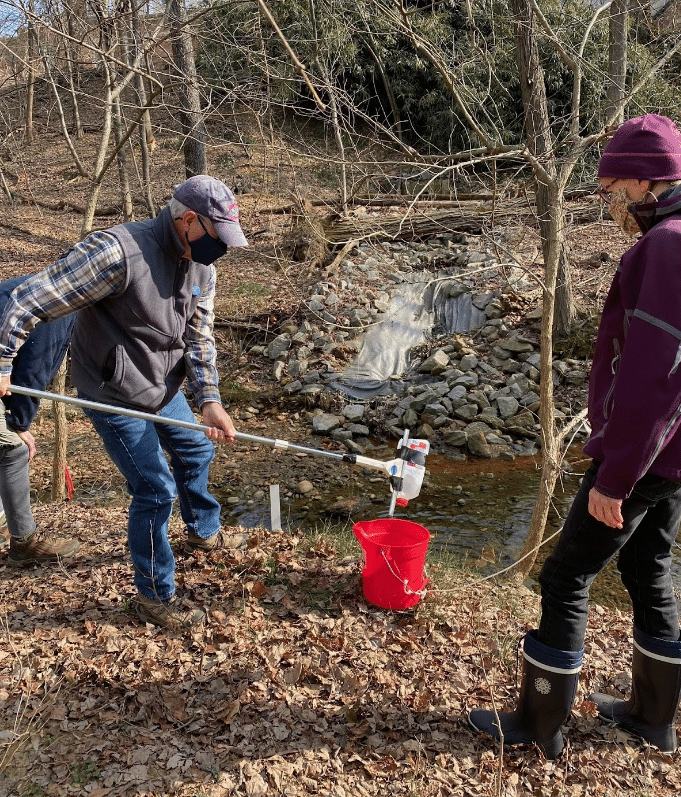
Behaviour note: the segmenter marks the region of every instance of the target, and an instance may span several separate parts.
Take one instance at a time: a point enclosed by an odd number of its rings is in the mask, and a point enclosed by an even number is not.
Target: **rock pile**
[[[522,332],[506,319],[507,294],[529,293],[538,289],[521,270],[501,261],[493,251],[482,251],[473,239],[445,235],[426,243],[392,243],[360,246],[313,288],[302,323],[286,322],[267,346],[252,347],[251,353],[260,354],[272,363],[272,374],[288,394],[309,395],[325,391],[342,376],[343,367],[358,351],[363,329],[382,320],[393,294],[407,283],[439,284],[440,306],[432,306],[434,333],[442,336],[440,345],[419,358],[412,350],[409,371],[390,381],[394,397],[380,401],[390,409],[382,425],[398,438],[407,427],[413,436],[430,439],[432,450],[440,450],[453,457],[512,458],[536,453],[539,445],[539,308],[524,316]],[[367,418],[372,402],[351,400],[336,414],[316,410],[312,415],[313,432],[343,443],[352,453],[364,453],[371,431]],[[580,410],[587,378],[585,363],[571,359],[558,359],[553,362],[553,383],[569,392],[570,404],[556,406],[557,419]],[[452,310],[451,300],[465,295],[468,301],[466,319]],[[472,335],[457,334],[456,324],[464,322],[477,327]]]

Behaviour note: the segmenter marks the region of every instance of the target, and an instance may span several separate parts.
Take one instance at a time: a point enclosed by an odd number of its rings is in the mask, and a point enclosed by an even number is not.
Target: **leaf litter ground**
[[[673,795],[681,788],[678,759],[641,746],[597,720],[584,695],[608,683],[625,691],[628,685],[630,616],[597,608],[592,614],[580,695],[569,725],[567,751],[559,761],[548,762],[532,747],[506,751],[500,761],[497,747],[469,731],[464,717],[471,707],[491,704],[491,689],[500,709],[515,698],[516,642],[537,619],[538,597],[526,589],[492,585],[465,574],[456,575],[434,560],[428,566],[433,588],[415,610],[388,612],[366,603],[361,593],[360,551],[343,556],[328,539],[255,529],[244,549],[186,556],[181,553],[182,528],[173,520],[171,537],[177,552],[178,591],[209,609],[208,625],[198,633],[173,633],[136,623],[128,610],[133,591],[125,537],[126,507],[100,508],[69,502],[35,506],[40,526],[79,538],[83,548],[74,563],[17,570],[0,557],[0,597],[3,644],[0,648],[0,793],[9,797],[48,795],[221,797],[225,795],[465,795],[472,794]]]

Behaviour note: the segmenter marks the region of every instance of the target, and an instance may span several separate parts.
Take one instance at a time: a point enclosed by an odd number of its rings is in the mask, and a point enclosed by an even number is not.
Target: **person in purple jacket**
[[[633,605],[633,655],[631,696],[624,701],[599,692],[590,696],[601,717],[668,753],[676,750],[675,720],[681,692],[681,635],[678,610],[670,574],[671,554],[681,520],[681,131],[665,116],[650,114],[629,120],[619,127],[605,148],[598,167],[599,194],[613,218],[627,234],[641,236],[622,258],[604,305],[590,376],[588,414],[592,432],[584,450],[593,461],[585,474],[556,545],[540,572],[542,614],[538,629],[527,632],[524,641],[524,670],[517,710],[501,713],[476,708],[468,717],[472,727],[499,739],[502,731],[504,744],[536,743],[548,758],[556,758],[564,748],[561,727],[571,711],[581,669],[590,584],[614,556]]]

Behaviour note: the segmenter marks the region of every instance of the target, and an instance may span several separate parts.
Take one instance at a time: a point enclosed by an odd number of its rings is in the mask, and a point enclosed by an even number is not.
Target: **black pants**
[[[681,483],[650,474],[643,477],[622,505],[623,529],[614,529],[595,519],[588,512],[588,495],[596,480],[598,464],[594,463],[585,474],[554,550],[547,559],[539,576],[542,592],[542,615],[537,636],[538,640],[549,647],[570,651],[579,651],[583,646],[587,620],[589,589],[596,575],[618,554],[618,567],[633,604],[634,626],[654,638],[676,641],[680,639],[679,616],[670,575],[671,551],[681,520]]]

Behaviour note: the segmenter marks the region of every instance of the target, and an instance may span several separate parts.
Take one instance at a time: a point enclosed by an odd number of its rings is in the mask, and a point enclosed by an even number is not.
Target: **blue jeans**
[[[18,539],[24,539],[32,534],[36,528],[30,501],[29,462],[29,448],[22,443],[16,447],[0,446],[0,496],[6,516],[7,527],[11,535]]]
[[[13,537],[23,539],[29,536],[35,531],[36,527],[31,508],[30,497],[29,466],[29,450],[15,431],[8,429],[4,412],[4,406],[0,400],[0,497],[5,513],[8,530]]]
[[[648,635],[659,639],[678,641],[680,637],[679,616],[670,573],[672,547],[677,535],[681,518],[681,483],[649,473],[637,482],[631,494],[622,504],[623,529],[613,529],[588,514],[588,495],[596,480],[599,463],[594,463],[584,475],[556,546],[544,564],[539,577],[542,593],[542,615],[537,636],[543,644],[562,650],[577,651],[583,647],[587,620],[589,589],[596,575],[617,555],[621,579],[632,600],[634,625]]]
[[[85,413],[102,439],[107,452],[126,480],[128,491],[132,499],[129,511],[128,538],[137,590],[147,597],[168,600],[174,593],[174,556],[168,540],[168,524],[174,500],[179,496],[180,514],[189,532],[204,538],[212,536],[220,530],[220,504],[208,491],[209,466],[214,457],[214,446],[201,431],[188,429],[87,409]],[[165,417],[192,422],[196,420],[183,394],[179,393],[158,414]]]

